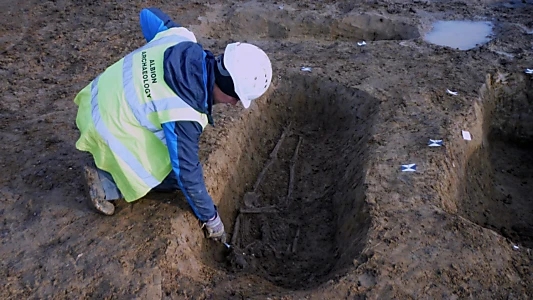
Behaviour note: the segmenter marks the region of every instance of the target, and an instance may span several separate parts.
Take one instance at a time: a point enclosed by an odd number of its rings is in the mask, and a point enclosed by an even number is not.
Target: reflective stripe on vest
[[[164,81],[162,60],[164,51],[169,47],[184,41],[196,41],[194,34],[183,28],[175,29],[173,28],[159,34],[148,44],[134,51],[108,69],[94,80],[90,86],[90,114],[97,136],[91,133],[91,126],[81,126],[82,136],[76,145],[78,149],[88,151],[92,153],[98,166],[112,174],[119,188],[127,201],[133,201],[143,196],[152,188],[158,185],[172,170],[164,133],[160,124],[172,121],[197,121],[204,129],[208,122],[207,116],[195,110],[174,93]],[[152,85],[150,94],[145,94],[142,82],[146,63],[140,62],[145,56],[158,57],[157,69],[160,76],[158,84]],[[115,87],[116,80],[122,76],[122,89]],[[144,149],[141,154],[131,150]],[[77,95],[83,98],[85,89]],[[111,130],[106,124],[115,124]],[[154,134],[148,136],[143,129]],[[77,121],[85,119],[78,116]],[[108,147],[100,145],[99,140]],[[86,129],[86,133],[82,132],[82,127]],[[84,100],[76,99],[77,103]],[[129,111],[124,109],[129,106]]]
[[[98,87],[99,76],[91,83],[91,95],[92,117],[94,125],[97,131],[113,152],[118,154],[124,161],[137,175],[140,178],[149,186],[155,186],[161,183],[148,172],[144,168],[130,151],[111,133],[105,124],[101,119],[98,102]]]

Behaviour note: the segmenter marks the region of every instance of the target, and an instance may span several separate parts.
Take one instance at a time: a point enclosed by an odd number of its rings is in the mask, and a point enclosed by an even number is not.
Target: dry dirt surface
[[[9,1],[1,0],[0,41],[0,167],[1,299],[533,299],[533,77],[523,71],[533,67],[533,2],[528,0],[496,1],[404,1],[298,1],[291,2],[249,1]],[[108,66],[144,43],[138,21],[139,10],[150,5],[161,8],[182,25],[194,31],[203,47],[219,54],[230,41],[247,41],[261,46],[272,59],[274,74],[272,88],[247,111],[238,106],[215,108],[215,127],[208,128],[201,139],[201,155],[207,187],[220,211],[233,245],[231,249],[205,239],[182,193],[152,194],[132,204],[118,201],[116,214],[109,218],[90,210],[82,176],[82,164],[88,154],[77,151],[74,95]],[[436,20],[477,20],[494,22],[494,38],[488,43],[466,52],[430,44],[422,39]],[[401,164],[417,164],[416,172],[401,172]],[[428,147],[429,139],[443,139],[443,147]],[[470,142],[461,138],[462,129],[473,134]],[[312,67],[311,72],[300,71],[300,67]]]

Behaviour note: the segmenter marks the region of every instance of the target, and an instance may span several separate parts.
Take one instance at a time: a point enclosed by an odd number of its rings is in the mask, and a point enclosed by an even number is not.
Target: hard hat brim
[[[241,43],[231,43],[226,46],[224,54],[224,64],[229,73],[232,78],[234,85],[234,89],[240,100],[245,108],[249,108],[250,104],[251,104],[251,100],[247,98],[247,95],[242,91],[240,79],[238,76],[235,76],[234,67],[238,64],[238,59],[235,54],[235,48]]]

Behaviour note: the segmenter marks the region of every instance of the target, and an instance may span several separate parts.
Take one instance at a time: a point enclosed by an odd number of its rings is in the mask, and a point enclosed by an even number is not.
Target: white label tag
[[[472,138],[470,132],[466,131],[462,131],[462,135],[464,140],[469,140],[469,142]]]
[[[401,171],[404,172],[415,172],[416,170],[416,164],[409,164],[405,165],[402,165],[401,167]]]

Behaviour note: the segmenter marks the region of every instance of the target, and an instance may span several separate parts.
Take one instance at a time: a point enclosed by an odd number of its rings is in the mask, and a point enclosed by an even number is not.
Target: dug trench
[[[458,207],[459,213],[464,217],[482,226],[498,232],[515,243],[529,248],[533,247],[533,220],[531,216],[533,212],[533,146],[533,81],[524,74],[499,74],[493,77],[489,76],[486,84],[482,87],[480,95],[482,116],[479,120],[481,128],[481,136],[472,153],[467,159],[465,178]]]
[[[342,273],[358,255],[365,245],[370,219],[365,202],[365,167],[368,161],[367,142],[372,133],[372,126],[378,111],[379,101],[361,91],[308,76],[294,74],[278,83],[270,94],[245,116],[234,121],[219,149],[210,155],[205,164],[205,174],[217,171],[216,179],[207,179],[207,186],[223,187],[212,191],[213,199],[219,199],[218,208],[231,235],[231,249],[212,243],[200,243],[188,253],[202,253],[189,258],[211,268],[237,274],[258,276],[280,287],[296,290],[314,287]],[[168,261],[179,260],[171,256]]]
[[[213,12],[205,17],[200,17],[201,25],[195,26],[194,31],[199,33],[203,36],[220,40],[251,40],[264,39],[269,40],[310,41],[350,41],[405,40],[418,38],[420,34],[416,25],[409,19],[372,13],[360,13],[355,10],[347,12],[323,10],[308,10],[303,13],[298,5],[274,5],[255,2],[250,2],[237,6],[217,5],[213,7]]]

